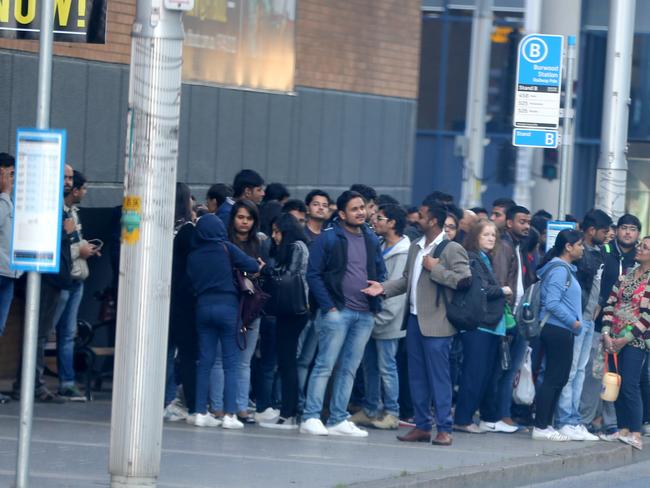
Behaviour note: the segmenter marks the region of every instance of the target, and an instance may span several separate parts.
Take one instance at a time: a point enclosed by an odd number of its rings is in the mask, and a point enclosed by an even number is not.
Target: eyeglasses
[[[375,219],[378,221],[386,221],[391,220],[388,218],[383,216],[377,215],[376,214]]]
[[[639,243],[638,245],[637,243],[636,249],[642,251],[650,251],[650,248],[643,244],[644,243]]]
[[[633,225],[622,225],[618,227],[618,229],[624,232],[626,231],[633,232],[638,232],[639,230],[637,226]]]
[[[444,225],[443,227],[443,230],[449,231],[447,230],[457,230],[457,226],[452,224],[448,225]]]

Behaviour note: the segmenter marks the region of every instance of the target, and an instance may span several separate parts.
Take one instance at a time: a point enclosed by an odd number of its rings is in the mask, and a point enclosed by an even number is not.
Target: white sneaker
[[[298,425],[296,422],[295,417],[291,417],[287,418],[280,417],[274,422],[260,422],[260,427],[266,428],[287,430],[298,429]]]
[[[590,433],[584,425],[580,424],[580,425],[576,426],[576,430],[580,432],[583,436],[583,440],[588,441],[596,441],[600,440],[600,438],[594,434]]]
[[[359,428],[352,422],[345,420],[333,426],[332,426],[327,429],[330,435],[340,436],[361,437],[368,437],[368,432]]]
[[[301,423],[300,428],[300,433],[306,434],[323,436],[327,436],[329,432],[327,428],[323,424],[320,419],[315,418],[311,418]]]
[[[196,414],[196,417],[194,421],[194,425],[198,427],[217,427],[221,426],[222,422],[221,420],[217,419],[208,413],[204,414]]]
[[[172,402],[164,409],[164,420],[174,422],[183,420],[187,419],[188,415],[188,411],[184,408],[176,403]]]
[[[565,425],[560,428],[558,432],[573,441],[581,441],[585,440],[583,435],[581,431],[575,426],[571,425]]]
[[[513,433],[518,431],[518,427],[510,425],[502,421],[494,422],[490,422],[480,421],[479,428],[481,431],[486,432],[509,433]]]
[[[572,440],[569,437],[557,431],[552,427],[549,426],[545,429],[534,428],[532,434],[532,440],[542,440],[563,442]]]
[[[269,407],[262,412],[256,412],[254,415],[255,421],[259,423],[266,422],[271,422],[277,420],[280,415],[280,411]]]
[[[235,414],[227,414],[223,416],[222,427],[225,429],[244,429],[244,424],[239,420]]]

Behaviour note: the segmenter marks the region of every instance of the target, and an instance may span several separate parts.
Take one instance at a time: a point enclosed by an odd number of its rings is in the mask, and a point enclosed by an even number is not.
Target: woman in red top
[[[604,311],[602,334],[605,351],[618,354],[619,373],[622,379],[619,395],[615,403],[620,440],[638,449],[642,449],[641,428],[643,413],[643,405],[640,385],[642,370],[647,351],[650,347],[650,236],[646,236],[637,247],[635,259],[639,265],[618,280],[611,293]]]

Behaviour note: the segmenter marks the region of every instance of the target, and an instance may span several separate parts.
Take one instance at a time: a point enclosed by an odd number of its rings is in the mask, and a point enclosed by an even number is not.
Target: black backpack
[[[451,324],[459,331],[473,331],[479,327],[490,328],[496,328],[503,315],[505,302],[503,299],[487,300],[487,294],[482,284],[480,267],[485,265],[473,259],[469,261],[472,275],[470,285],[466,288],[458,290],[452,290],[452,299],[448,300],[447,293],[442,291],[442,287],[438,285],[437,305],[441,294],[445,304],[447,317]],[[444,240],[436,247],[433,256],[438,259],[450,241]]]

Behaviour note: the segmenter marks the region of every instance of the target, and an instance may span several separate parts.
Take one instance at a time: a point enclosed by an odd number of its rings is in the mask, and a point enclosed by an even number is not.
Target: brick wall
[[[296,43],[296,85],[408,98],[417,98],[419,63],[421,8],[421,0],[298,0]]]
[[[136,0],[107,0],[108,4],[107,13],[107,21],[106,44],[91,44],[54,42],[54,55],[72,57],[89,60],[126,64],[130,63],[131,29],[135,12]],[[0,39],[0,48],[20,50],[32,52],[38,52],[38,41],[5,39]]]
[[[420,40],[420,0],[297,0],[296,51],[296,68],[295,85],[415,99],[417,95]],[[130,32],[135,10],[136,0],[108,0],[107,45],[69,43],[55,43],[54,51],[55,55],[107,62],[128,64],[130,60]],[[37,52],[38,41],[0,39],[0,48]]]

